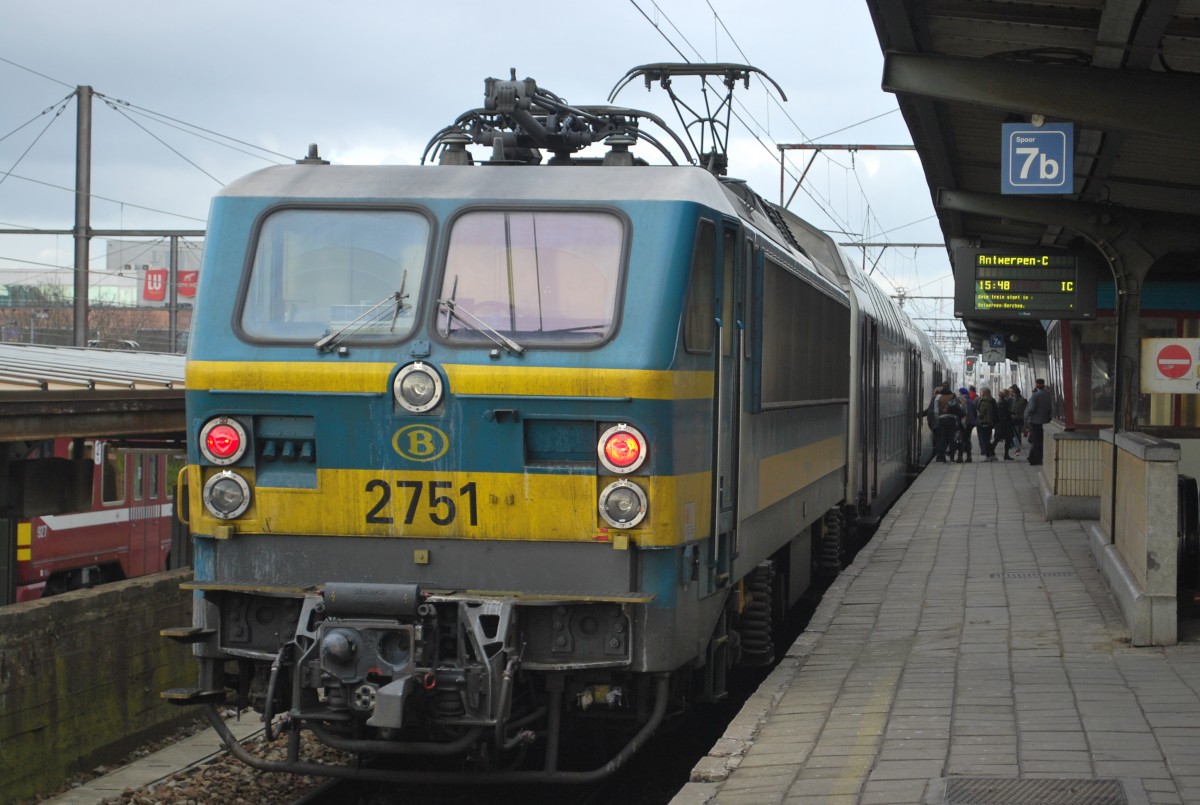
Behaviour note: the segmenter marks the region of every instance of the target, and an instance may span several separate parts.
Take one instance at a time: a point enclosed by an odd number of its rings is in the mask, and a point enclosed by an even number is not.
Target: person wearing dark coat
[[[983,461],[991,460],[994,455],[992,447],[992,436],[996,420],[996,402],[989,387],[985,386],[980,389],[979,396],[976,401],[977,411],[977,426]]]
[[[965,414],[961,417],[960,426],[961,439],[957,454],[954,459],[956,463],[962,463],[965,457],[965,463],[972,463],[972,448],[971,441],[973,432],[977,424],[977,411],[975,399],[971,397],[968,388],[959,388],[959,400],[963,407]]]
[[[1022,437],[1025,421],[1025,412],[1028,402],[1027,398],[1023,397],[1019,387],[1015,384],[1010,387],[1012,406],[1012,442],[1015,456],[1021,456]]]
[[[1043,458],[1043,426],[1050,421],[1052,411],[1050,393],[1046,387],[1044,379],[1035,379],[1035,389],[1030,396],[1025,412],[1025,416],[1030,428],[1030,447],[1028,463],[1035,466],[1041,465]]]
[[[1004,444],[1004,460],[1008,461],[1013,460],[1009,453],[1011,441],[1012,413],[1009,389],[1002,389],[996,402],[995,426],[990,448],[990,452],[987,461],[997,461],[995,448],[997,444]]]
[[[936,392],[929,405],[928,414],[932,423],[934,423],[933,438],[935,462],[946,463],[946,454],[963,411],[960,403],[948,384],[944,384]]]

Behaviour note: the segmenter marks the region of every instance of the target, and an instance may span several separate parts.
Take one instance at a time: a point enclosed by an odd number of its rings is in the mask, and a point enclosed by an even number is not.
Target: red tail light
[[[208,421],[201,432],[201,451],[205,458],[217,465],[226,465],[235,462],[244,454],[246,447],[246,436],[244,428],[235,420],[223,417]]]
[[[623,423],[612,427],[605,431],[598,444],[598,452],[600,461],[609,471],[620,474],[632,473],[643,464],[647,456],[647,446],[645,438],[636,428]]]

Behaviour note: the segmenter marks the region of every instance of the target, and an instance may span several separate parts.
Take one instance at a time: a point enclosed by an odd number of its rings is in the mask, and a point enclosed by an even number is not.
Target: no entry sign
[[[1160,338],[1156,339],[1142,339],[1142,360],[1141,387],[1143,392],[1200,394],[1200,339]]]
[[[1188,375],[1192,365],[1191,355],[1186,347],[1177,343],[1171,343],[1161,348],[1156,358],[1156,364],[1159,372],[1165,377],[1171,379],[1178,379]]]

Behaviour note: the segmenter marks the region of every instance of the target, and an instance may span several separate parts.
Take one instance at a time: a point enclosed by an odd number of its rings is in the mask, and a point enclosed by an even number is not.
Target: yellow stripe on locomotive
[[[704,399],[712,397],[713,375],[712,371],[672,371],[624,369],[491,366],[442,364],[450,385],[450,392],[466,395],[497,394],[513,396],[580,397],[615,397],[658,400],[681,399]],[[393,363],[254,362],[188,361],[185,381],[189,389],[311,393],[363,393],[388,394]]]

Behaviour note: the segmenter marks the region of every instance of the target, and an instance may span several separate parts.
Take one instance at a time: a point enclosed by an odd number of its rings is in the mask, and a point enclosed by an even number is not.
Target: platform
[[[1179,644],[1168,648],[1136,648],[1088,548],[1087,520],[1044,520],[1034,468],[1020,459],[1009,462],[929,465],[885,518],[873,539],[830,588],[810,624],[674,798],[671,805],[764,805],[768,803],[1018,805],[1041,803],[1200,803],[1200,638],[1181,626]]]
[[[41,801],[41,805],[98,805],[107,799],[119,797],[125,790],[149,788],[178,771],[208,762],[224,751],[224,746],[216,732],[209,727],[194,735],[174,743],[156,752],[56,796]],[[241,717],[228,719],[226,723],[235,736],[241,741],[263,732],[263,725],[256,713],[244,713]]]

